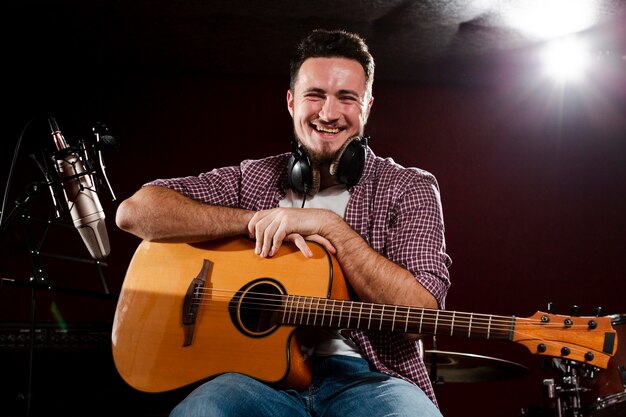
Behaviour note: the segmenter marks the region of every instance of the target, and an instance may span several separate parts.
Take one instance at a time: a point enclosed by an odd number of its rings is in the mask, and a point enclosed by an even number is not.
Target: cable
[[[13,174],[15,170],[16,163],[20,148],[23,137],[27,129],[32,122],[38,118],[43,116],[35,116],[27,122],[23,128],[17,141],[12,160],[10,166],[2,202],[0,209],[0,224],[2,226],[7,202],[10,190]]]

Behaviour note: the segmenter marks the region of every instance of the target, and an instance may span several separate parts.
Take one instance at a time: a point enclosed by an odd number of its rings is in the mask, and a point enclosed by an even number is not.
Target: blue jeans
[[[291,389],[278,389],[241,374],[231,373],[221,375],[198,387],[171,412],[170,417],[232,417],[236,416],[293,417],[299,416],[304,417],[380,417],[384,416],[441,417],[441,413],[421,389],[410,383],[371,369],[367,361],[359,358],[340,356],[315,358],[314,378],[311,386],[307,390],[299,392]]]

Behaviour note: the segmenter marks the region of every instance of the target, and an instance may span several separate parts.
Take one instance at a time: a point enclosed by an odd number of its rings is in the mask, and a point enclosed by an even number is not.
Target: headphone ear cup
[[[358,139],[351,140],[339,158],[336,170],[336,176],[339,182],[348,186],[353,186],[357,184],[362,174],[365,165],[367,142],[366,138]]]
[[[313,184],[313,176],[311,164],[308,156],[302,148],[298,146],[294,146],[288,162],[288,183],[291,188],[301,194],[306,194],[310,191]]]

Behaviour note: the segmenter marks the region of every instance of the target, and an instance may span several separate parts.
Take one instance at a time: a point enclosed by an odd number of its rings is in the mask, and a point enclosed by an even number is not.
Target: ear
[[[287,102],[288,110],[292,118],[293,118],[294,112],[294,107],[293,109],[294,103],[294,98],[292,94],[290,89],[288,89],[287,92]]]
[[[363,119],[364,123],[367,122],[374,100],[373,96],[370,97],[365,109],[364,108]]]

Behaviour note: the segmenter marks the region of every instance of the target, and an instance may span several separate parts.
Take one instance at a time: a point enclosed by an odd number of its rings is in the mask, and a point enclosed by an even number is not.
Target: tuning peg
[[[580,316],[580,307],[577,305],[573,305],[571,306],[570,307],[570,315],[576,317]]]
[[[556,313],[556,304],[554,302],[550,301],[547,306],[547,309],[548,313],[552,313],[552,314]]]
[[[603,307],[599,306],[598,306],[595,311],[596,316],[599,317],[604,316],[604,311]]]

